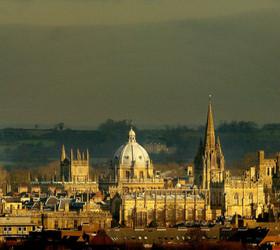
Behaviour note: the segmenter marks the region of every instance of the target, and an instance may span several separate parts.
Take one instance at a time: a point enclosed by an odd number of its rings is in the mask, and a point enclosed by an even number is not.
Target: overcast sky
[[[200,124],[205,123],[208,97],[212,93],[216,123],[226,120],[251,120],[259,123],[280,122],[280,1],[274,0],[109,0],[2,0],[0,6],[0,126],[32,124],[53,124],[62,121],[68,126],[84,126],[93,127],[108,118],[117,119],[132,119],[136,125],[191,124]]]

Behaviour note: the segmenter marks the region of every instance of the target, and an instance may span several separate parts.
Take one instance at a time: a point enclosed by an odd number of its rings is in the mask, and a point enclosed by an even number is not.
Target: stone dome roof
[[[123,145],[118,149],[114,155],[114,159],[113,160],[115,164],[137,167],[138,166],[144,167],[145,166],[150,166],[150,160],[149,156],[147,152],[141,145],[137,143],[136,138],[136,134],[132,128],[131,128],[129,132],[129,139],[127,143]]]

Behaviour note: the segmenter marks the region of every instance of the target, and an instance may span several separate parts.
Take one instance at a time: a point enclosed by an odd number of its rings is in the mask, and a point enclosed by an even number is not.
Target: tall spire
[[[212,97],[210,94],[209,96],[208,111],[207,118],[205,134],[205,140],[204,149],[207,150],[214,150],[215,148],[215,132],[213,116],[212,107]]]
[[[71,148],[70,153],[70,157],[71,163],[74,159],[74,156],[73,149]]]
[[[217,152],[221,155],[223,154],[221,146],[220,138],[221,137],[217,136],[216,148]]]
[[[66,156],[65,147],[63,143],[61,151],[61,162],[63,162],[66,158]]]
[[[79,149],[77,149],[77,160],[82,160],[81,154]]]
[[[89,161],[89,150],[87,148],[86,153],[86,160]]]

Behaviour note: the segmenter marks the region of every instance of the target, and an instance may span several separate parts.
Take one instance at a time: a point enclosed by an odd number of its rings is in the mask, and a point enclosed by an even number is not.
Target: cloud
[[[158,124],[203,123],[209,92],[214,95],[216,120],[252,120],[260,122],[270,122],[279,121],[279,97],[271,91],[279,88],[279,53],[280,35],[278,31],[280,22],[279,9],[270,10],[278,5],[278,1],[240,0],[233,1],[205,0],[176,0],[170,1],[160,0],[138,1],[134,0],[66,1],[59,0],[39,1],[0,1],[0,88],[0,123],[56,123],[62,121],[68,124],[95,125],[108,118],[119,119],[132,119],[138,124]]]
[[[9,1],[0,1],[0,23],[11,23],[37,25],[108,25],[131,24],[141,23],[160,22],[189,19],[200,19],[217,17],[222,16],[237,15],[241,13],[260,11],[268,9],[280,10],[280,2],[273,0],[237,0],[233,1],[217,0],[123,0],[50,0],[46,1],[32,0],[11,0]]]

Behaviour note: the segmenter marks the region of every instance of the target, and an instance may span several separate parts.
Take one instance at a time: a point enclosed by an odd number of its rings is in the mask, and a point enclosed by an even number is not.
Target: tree
[[[56,124],[54,128],[55,130],[59,130],[62,131],[63,130],[65,126],[64,122],[59,122],[61,123]]]

